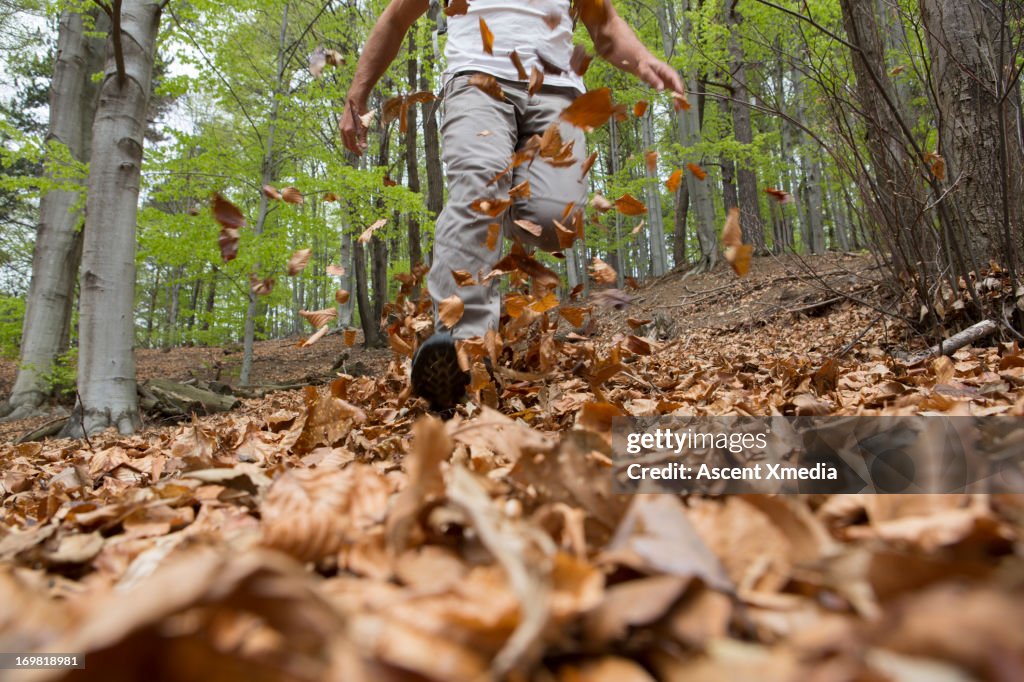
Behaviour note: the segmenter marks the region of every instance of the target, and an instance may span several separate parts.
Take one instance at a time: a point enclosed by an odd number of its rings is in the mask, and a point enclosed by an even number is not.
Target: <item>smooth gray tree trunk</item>
[[[161,7],[150,0],[123,0],[111,38],[93,131],[82,263],[79,334],[78,403],[63,435],[90,434],[114,425],[121,434],[132,433],[139,425],[134,350],[135,320],[134,314],[136,226],[147,105],[150,95]],[[115,55],[115,40],[122,49],[124,73],[119,73]]]
[[[655,277],[659,277],[665,274],[667,270],[667,251],[663,219],[661,209],[661,205],[657,167],[651,169],[645,162],[646,185],[645,183],[646,202],[648,210],[648,234],[650,246],[651,268],[651,274]],[[645,150],[655,150],[653,131],[652,107],[649,107],[641,120],[643,142]]]
[[[9,419],[23,419],[36,411],[51,390],[46,379],[58,355],[68,348],[75,287],[82,251],[82,233],[79,229],[81,193],[72,190],[54,188],[41,198],[39,221],[33,253],[32,275],[23,325],[19,369],[9,401]],[[50,90],[49,125],[46,142],[65,146],[72,157],[79,162],[89,162],[92,128],[98,102],[99,86],[91,77],[103,68],[103,39],[86,37],[82,13],[65,9],[60,19],[56,60]],[[109,28],[107,17],[101,14],[94,29],[98,31]]]

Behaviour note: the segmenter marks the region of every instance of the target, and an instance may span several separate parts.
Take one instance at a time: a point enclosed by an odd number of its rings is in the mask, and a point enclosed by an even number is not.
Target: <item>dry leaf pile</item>
[[[830,354],[870,321],[873,311],[846,305],[824,317],[799,317],[739,332],[687,329],[668,341],[641,334],[650,321],[634,315],[625,324],[601,312],[607,332],[595,338],[582,332],[602,300],[559,301],[544,265],[515,252],[498,268],[510,281],[503,332],[461,345],[460,354],[472,374],[471,400],[443,423],[406,395],[408,355],[431,329],[425,306],[406,297],[425,273],[410,273],[388,311],[394,360],[375,376],[340,376],[327,387],[273,397],[254,409],[140,435],[0,446],[0,650],[86,652],[88,667],[77,678],[136,681],[156,668],[168,680],[472,680],[501,678],[551,680],[913,680],[1020,679],[1024,676],[1023,503],[1018,496],[623,497],[611,494],[609,423],[618,414],[1024,414],[1024,355],[1015,344],[958,351],[953,357],[906,367],[881,350],[885,332],[871,327],[851,355],[831,361]],[[608,263],[594,262],[597,283],[615,281]],[[62,671],[38,671],[37,679],[64,679]]]

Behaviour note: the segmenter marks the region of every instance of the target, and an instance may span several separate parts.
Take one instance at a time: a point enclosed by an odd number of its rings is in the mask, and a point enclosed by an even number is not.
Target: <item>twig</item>
[[[832,356],[832,359],[839,359],[846,355],[852,348],[858,344],[872,327],[885,317],[884,313],[879,313],[859,334],[836,354]]]
[[[78,390],[76,388],[76,398],[79,409],[78,419],[81,430],[82,428],[83,437],[91,453],[94,450],[88,433],[85,428],[84,417],[84,409],[85,411],[84,403]]]

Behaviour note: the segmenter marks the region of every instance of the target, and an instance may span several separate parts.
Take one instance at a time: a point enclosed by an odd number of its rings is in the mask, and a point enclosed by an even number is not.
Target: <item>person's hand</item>
[[[659,91],[667,89],[684,96],[684,86],[677,72],[671,66],[653,57],[639,62],[637,69],[637,76],[646,83]]]
[[[358,156],[361,156],[367,147],[367,128],[363,124],[360,117],[367,112],[365,103],[361,103],[349,98],[339,123],[339,131],[342,137],[344,146]]]

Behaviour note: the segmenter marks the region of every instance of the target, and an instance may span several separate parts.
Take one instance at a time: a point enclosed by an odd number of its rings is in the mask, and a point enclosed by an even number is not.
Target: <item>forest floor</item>
[[[625,310],[600,307],[601,294],[571,306],[593,309],[595,324],[586,337],[546,323],[541,300],[509,325],[502,346],[475,349],[498,360],[490,376],[475,365],[472,400],[446,423],[433,418],[406,391],[407,360],[390,351],[348,348],[339,334],[300,349],[298,338],[258,343],[254,375],[259,383],[332,383],[250,399],[233,411],[172,425],[149,424],[137,435],[11,444],[40,420],[0,425],[0,651],[84,651],[89,666],[78,679],[136,679],[158,666],[166,679],[341,680],[415,679],[674,680],[1024,679],[1024,495],[864,495],[624,496],[611,493],[609,420],[617,415],[1024,415],[1024,355],[1013,343],[963,348],[949,358],[908,361],[923,345],[881,312],[896,308],[882,297],[874,262],[865,256],[832,254],[808,259],[759,257],[744,280],[723,269],[690,278],[675,272],[635,290]],[[237,347],[138,351],[138,377],[233,381],[242,355]],[[10,388],[15,365],[0,362],[0,397]],[[64,679],[59,670],[32,679]]]

